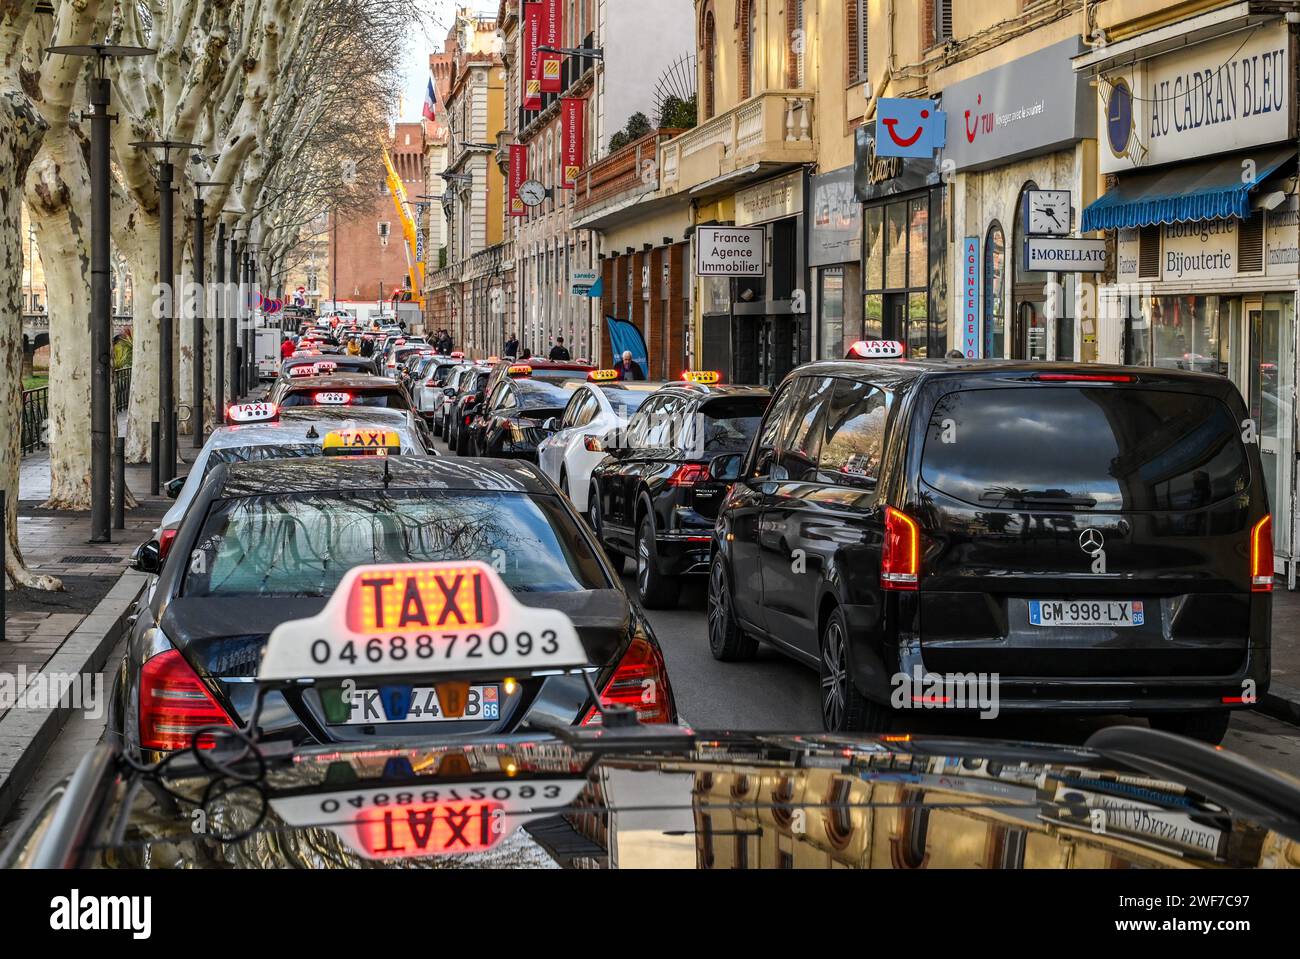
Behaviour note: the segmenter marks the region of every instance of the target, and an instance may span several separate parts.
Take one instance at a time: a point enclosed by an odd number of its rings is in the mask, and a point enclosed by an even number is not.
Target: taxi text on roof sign
[[[257,679],[266,682],[376,676],[441,675],[470,671],[477,675],[554,673],[586,666],[588,657],[571,620],[562,610],[522,606],[490,565],[479,561],[358,566],[345,574],[323,610],[311,618],[282,623],[269,635]]]
[[[873,340],[865,340],[852,343],[845,357],[849,359],[868,358],[899,358],[905,356],[905,346],[899,341]]]
[[[232,405],[227,409],[225,420],[228,425],[240,425],[254,423],[274,421],[278,418],[278,405],[274,403],[262,402],[255,402],[246,404]]]
[[[704,385],[715,385],[721,382],[721,374],[717,371],[702,371],[688,370],[683,372],[682,376],[682,380],[687,382]]]
[[[618,380],[620,375],[618,371],[613,369],[603,369],[599,370],[595,370],[589,373],[587,379],[592,382],[610,382]]]
[[[390,430],[357,428],[333,431],[327,434],[322,444],[322,449],[325,455],[378,455],[401,454],[401,441],[398,433]]]
[[[317,371],[314,365],[301,365],[293,367],[289,370],[290,377],[305,377],[317,375]]]

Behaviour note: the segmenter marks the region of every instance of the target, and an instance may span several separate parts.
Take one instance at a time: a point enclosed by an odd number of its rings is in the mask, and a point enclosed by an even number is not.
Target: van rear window
[[[971,504],[994,509],[1095,510],[1195,510],[1249,489],[1249,464],[1240,429],[1226,405],[1216,398],[1186,393],[1134,388],[1047,387],[1034,389],[982,389],[948,393],[935,405],[928,427],[922,461],[922,480],[934,489]]]

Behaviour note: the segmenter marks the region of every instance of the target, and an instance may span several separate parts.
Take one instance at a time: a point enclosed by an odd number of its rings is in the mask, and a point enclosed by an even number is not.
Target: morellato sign
[[[1105,269],[1106,261],[1106,244],[1104,240],[1061,237],[1029,237],[1025,239],[1024,254],[1024,268],[1028,271],[1061,272],[1099,272]]]

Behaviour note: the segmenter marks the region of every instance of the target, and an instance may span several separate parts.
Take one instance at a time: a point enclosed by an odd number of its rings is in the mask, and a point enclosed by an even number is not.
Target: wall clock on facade
[[[1028,233],[1032,235],[1061,236],[1069,236],[1071,224],[1071,193],[1067,190],[1028,190],[1025,195],[1025,206],[1024,217]]]
[[[528,180],[520,185],[518,195],[528,207],[535,207],[541,204],[547,197],[548,191],[542,183],[536,180]]]

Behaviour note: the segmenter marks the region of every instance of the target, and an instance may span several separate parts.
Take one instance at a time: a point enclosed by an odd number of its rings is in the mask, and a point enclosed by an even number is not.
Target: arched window
[[[702,119],[707,120],[712,118],[715,112],[716,42],[716,26],[712,2],[704,7],[701,35],[703,39],[701,56],[702,80]]]
[[[806,83],[806,49],[808,41],[805,19],[805,7],[804,0],[787,0],[787,85],[792,88],[803,88]]]
[[[1002,358],[1005,354],[1006,245],[1003,227],[995,220],[990,226],[987,234],[984,252],[983,283],[983,309],[982,350],[985,358]]]
[[[742,100],[747,99],[758,92],[759,84],[761,52],[759,48],[759,29],[758,6],[756,0],[747,0],[742,24],[743,52],[741,60]]]

